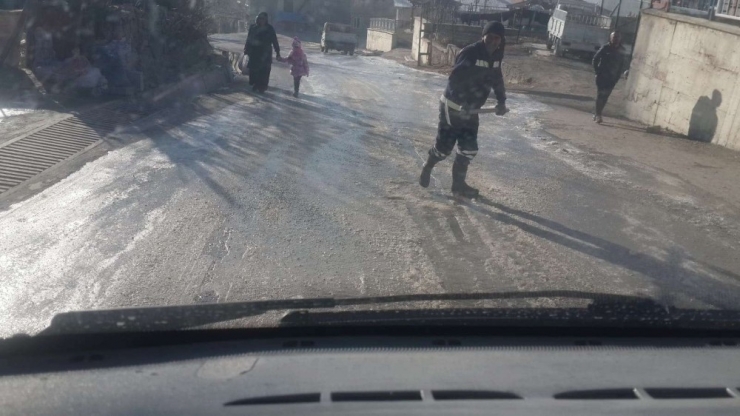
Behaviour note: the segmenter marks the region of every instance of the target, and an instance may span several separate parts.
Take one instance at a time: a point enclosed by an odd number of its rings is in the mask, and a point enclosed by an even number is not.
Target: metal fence
[[[463,5],[459,10],[470,13],[488,14],[504,12],[510,9],[508,7],[496,6],[482,6],[470,4],[471,5]]]
[[[395,33],[404,29],[410,28],[414,25],[412,20],[398,20],[386,18],[372,18],[369,20],[369,24],[368,28],[378,30]]]
[[[669,12],[713,20],[717,17],[729,19],[740,20],[740,0],[665,0],[659,1],[653,0],[652,8]]]
[[[381,30],[389,32],[395,32],[397,28],[397,22],[395,19],[383,18],[371,18],[369,24],[369,28],[372,29]]]
[[[718,0],[716,11],[716,15],[718,16],[735,19],[740,19],[740,0]]]
[[[561,9],[555,9],[552,14],[554,18],[578,24],[607,28],[611,27],[611,18],[607,16],[592,15],[574,12],[567,12]]]

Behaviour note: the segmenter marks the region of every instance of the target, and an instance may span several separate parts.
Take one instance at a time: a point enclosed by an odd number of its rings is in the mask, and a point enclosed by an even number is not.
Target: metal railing
[[[397,28],[397,22],[395,19],[383,18],[371,18],[369,24],[369,28],[372,29],[381,30],[391,32],[395,32]]]
[[[740,0],[664,0],[661,5],[652,4],[652,8],[670,13],[686,15],[695,17],[704,18],[715,21],[717,17],[727,19],[740,20]]]
[[[509,10],[508,8],[496,7],[477,7],[470,4],[467,8],[463,8],[462,11],[464,12],[478,14],[492,14],[505,12]]]
[[[413,20],[398,20],[386,18],[372,18],[369,20],[369,24],[368,28],[371,29],[385,31],[393,33],[409,28],[413,26]]]
[[[740,19],[740,0],[718,0],[716,8],[716,15],[722,17],[736,19]]]
[[[570,12],[560,9],[555,9],[553,12],[553,17],[557,19],[578,24],[607,28],[611,27],[611,18],[607,16],[602,16],[578,13]]]

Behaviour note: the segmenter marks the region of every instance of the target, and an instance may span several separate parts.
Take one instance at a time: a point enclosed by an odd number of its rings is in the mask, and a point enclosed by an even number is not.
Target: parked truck
[[[324,26],[321,39],[320,47],[322,52],[327,53],[331,50],[338,50],[345,54],[353,55],[357,46],[358,41],[358,37],[352,26],[343,24],[326,22]]]
[[[559,3],[548,23],[548,33],[547,48],[554,51],[557,56],[564,56],[567,52],[594,55],[604,43],[608,42],[611,29],[611,18],[607,16],[602,16],[591,11]]]

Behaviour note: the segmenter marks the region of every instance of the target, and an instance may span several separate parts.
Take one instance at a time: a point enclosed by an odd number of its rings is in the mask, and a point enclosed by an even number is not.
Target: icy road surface
[[[669,175],[562,143],[540,130],[537,116],[549,108],[523,95],[510,94],[507,117],[481,116],[480,151],[470,169],[469,182],[480,188],[484,199],[462,204],[449,198],[451,159],[437,166],[430,190],[417,185],[420,166],[435,137],[438,101],[446,80],[438,75],[420,72],[380,58],[319,54],[315,45],[307,45],[312,75],[304,80],[301,98],[291,97],[292,81],[285,66],[274,64],[271,92],[255,97],[241,83],[203,100],[232,100],[213,111],[155,128],[131,143],[92,162],[54,186],[0,214],[0,335],[39,332],[58,312],[102,308],[316,297],[354,297],[407,294],[558,290],[640,295],[678,306],[730,308],[740,306],[738,213]],[[531,299],[526,305],[557,306],[558,299]],[[259,325],[276,324],[264,316]]]

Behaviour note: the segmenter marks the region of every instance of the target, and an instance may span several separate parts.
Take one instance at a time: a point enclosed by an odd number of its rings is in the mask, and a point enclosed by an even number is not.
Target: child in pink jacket
[[[302,49],[301,41],[296,37],[294,37],[292,45],[292,50],[287,58],[282,59],[282,61],[291,64],[291,74],[294,78],[294,97],[298,96],[302,76],[309,76],[309,67],[306,54]]]

